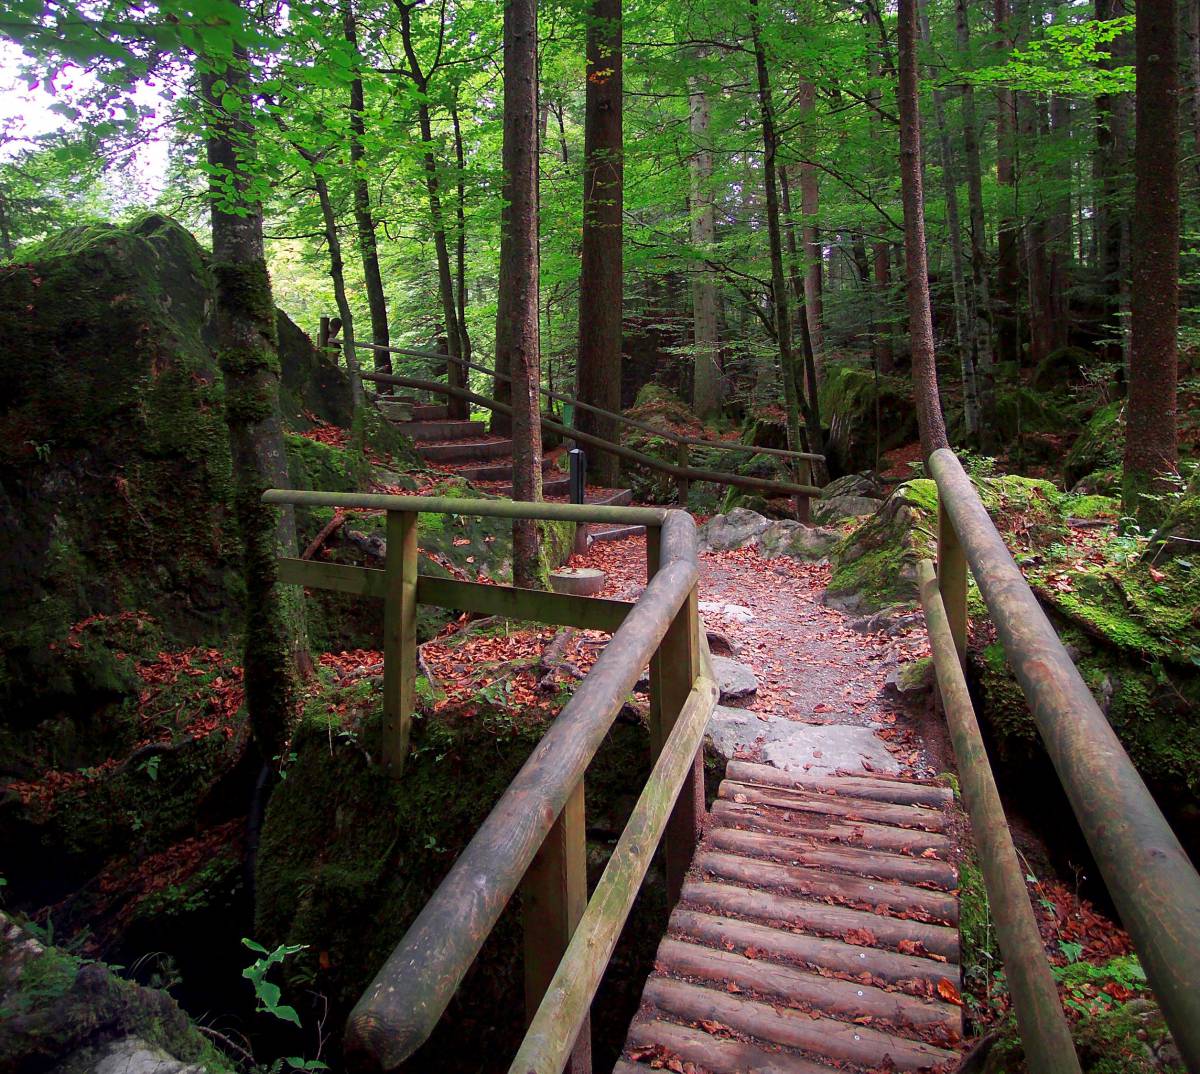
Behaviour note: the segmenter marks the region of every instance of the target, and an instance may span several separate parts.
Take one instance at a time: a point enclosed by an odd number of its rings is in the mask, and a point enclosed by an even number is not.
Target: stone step
[[[418,403],[413,406],[413,419],[417,421],[437,421],[446,420],[449,415],[449,407],[443,404],[422,404]]]
[[[475,465],[464,466],[457,469],[458,476],[470,481],[510,481],[512,474],[512,464],[510,459],[502,462],[482,463]],[[552,469],[554,462],[553,458],[547,457],[543,459],[542,469],[544,473]]]
[[[481,438],[486,436],[486,423],[479,421],[435,420],[414,420],[393,423],[398,431],[418,442],[431,441],[446,441]]]
[[[593,541],[611,541],[620,540],[628,537],[645,535],[646,529],[644,525],[627,525],[625,526],[618,526],[601,529],[589,528],[589,538]]]
[[[463,462],[504,458],[511,456],[514,444],[511,439],[490,439],[468,440],[417,444],[417,451],[420,456],[430,462]],[[506,467],[511,473],[511,462]]]

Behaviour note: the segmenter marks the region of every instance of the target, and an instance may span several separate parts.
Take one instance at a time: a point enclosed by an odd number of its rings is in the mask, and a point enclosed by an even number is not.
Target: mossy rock
[[[311,424],[309,414],[327,423],[346,428],[351,425],[355,416],[349,379],[345,371],[327,355],[320,352],[309,337],[281,310],[276,310],[276,324],[280,370],[280,407],[282,415],[293,427],[306,428]]]
[[[1031,381],[1032,387],[1039,392],[1078,383],[1082,380],[1084,373],[1097,364],[1098,359],[1095,354],[1077,346],[1068,345],[1053,350],[1042,359],[1035,368]]]
[[[875,466],[877,445],[879,455],[914,441],[917,436],[916,415],[909,384],[900,377],[878,376],[866,366],[838,363],[826,363],[819,391],[821,420],[829,429],[826,452],[831,473],[838,474],[860,471]],[[880,441],[876,444],[877,423]]]
[[[341,690],[329,689],[310,704],[292,743],[295,759],[269,804],[259,857],[255,936],[268,947],[284,942],[308,945],[286,968],[291,990],[313,989],[330,999],[330,1024],[338,1024],[417,915],[546,730],[545,716],[495,707],[481,696],[477,705],[420,714],[414,723],[410,754],[401,779],[390,778],[378,764],[380,733],[379,694],[362,682]],[[521,993],[521,935],[518,897],[513,900],[467,977],[430,1047],[447,1060],[428,1065],[457,1070],[450,1056],[512,1053],[524,1027],[520,1009],[510,998]],[[619,831],[649,767],[649,741],[644,726],[617,722],[588,771],[588,824]]]
[[[1091,417],[1063,461],[1063,474],[1066,487],[1073,488],[1089,475],[1099,471],[1119,471],[1123,457],[1125,436],[1124,401],[1117,400],[1099,407]],[[1096,487],[1093,491],[1104,491]]]
[[[996,396],[995,423],[995,434],[1001,444],[1010,444],[1026,433],[1060,433],[1068,426],[1063,400],[1023,385],[1006,384],[998,389]]]

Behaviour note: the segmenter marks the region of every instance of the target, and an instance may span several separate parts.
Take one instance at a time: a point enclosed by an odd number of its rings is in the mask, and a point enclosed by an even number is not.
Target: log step
[[[959,1004],[957,873],[950,859],[954,849],[953,798],[943,786],[858,775],[796,776],[750,762],[731,762],[663,941],[616,1071],[625,1074],[656,1068],[687,1069],[687,1063],[710,1074],[823,1074],[844,1069],[912,1071],[949,1069],[958,1060],[963,1028]]]
[[[417,442],[432,441],[450,441],[485,437],[487,428],[483,421],[432,420],[413,420],[394,423],[397,430]]]
[[[446,462],[469,461],[504,458],[511,457],[514,442],[510,439],[495,438],[428,443],[417,444],[417,452],[422,458],[432,462]],[[511,474],[511,462],[506,468]]]
[[[457,467],[455,472],[465,480],[474,481],[510,481],[512,476],[512,467],[511,458],[501,462],[485,462]],[[550,457],[544,457],[542,467],[544,473],[552,469],[554,465],[554,459]]]
[[[589,529],[589,536],[592,541],[611,541],[620,540],[628,537],[644,535],[646,531],[645,527],[640,525],[630,525],[628,526],[620,526],[603,529]]]
[[[948,855],[954,843],[947,835],[858,821],[844,821],[839,818],[763,805],[718,799],[712,804],[712,815],[728,826],[788,836],[796,836],[829,843],[919,855],[930,852],[940,857]]]
[[[446,420],[449,416],[449,406],[442,404],[418,404],[412,406],[413,417],[414,421],[439,421]]]

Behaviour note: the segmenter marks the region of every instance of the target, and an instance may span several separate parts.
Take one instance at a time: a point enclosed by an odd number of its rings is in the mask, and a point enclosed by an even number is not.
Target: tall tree
[[[1147,523],[1159,513],[1159,503],[1146,495],[1177,470],[1177,347],[1180,225],[1179,218],[1178,129],[1179,82],[1176,7],[1174,0],[1140,0],[1135,32],[1136,107],[1135,199],[1132,248],[1130,376],[1126,426],[1123,499],[1125,511]]]
[[[357,23],[352,0],[339,0],[344,36],[354,64],[349,82],[349,141],[351,177],[358,242],[372,331],[372,342],[377,349],[373,353],[375,372],[389,374],[392,370],[390,353],[386,350],[390,343],[386,297],[379,262],[375,220],[372,212],[365,147],[365,97],[358,40]],[[376,390],[387,391],[382,386]]]
[[[587,23],[585,113],[585,146],[577,392],[580,401],[615,412],[620,409],[623,284],[622,235],[623,187],[622,38],[621,0],[591,0]],[[613,441],[619,438],[616,420],[578,408],[573,421],[581,431]],[[619,476],[619,459],[610,452],[596,451],[590,465],[600,485],[615,487]]]
[[[298,548],[293,510],[272,508],[261,501],[264,490],[290,484],[279,407],[275,308],[265,259],[262,204],[251,171],[255,146],[246,51],[236,47],[231,64],[219,70],[202,70],[200,80],[206,115],[214,276],[216,281],[217,350],[224,381],[237,523],[242,543],[245,586],[244,684],[252,737],[262,763],[267,764],[280,753],[288,733],[296,673],[310,673],[301,589],[278,584],[277,557],[281,554],[295,556]]]
[[[813,351],[818,361],[824,353],[824,314],[822,284],[823,256],[818,221],[820,201],[818,174],[814,161],[815,153],[815,88],[811,81],[803,80],[799,87],[797,101],[803,120],[803,134],[806,145],[805,158],[799,165],[801,202],[803,220],[802,239],[806,262],[804,282],[806,320]]]
[[[692,281],[694,341],[693,409],[698,416],[707,417],[720,412],[722,399],[722,376],[718,335],[718,298],[715,273],[708,261],[712,254],[716,231],[716,217],[712,185],[713,157],[711,142],[711,110],[706,79],[701,74],[689,78],[689,117],[693,148],[690,164],[690,235],[692,244],[706,260],[694,270]]]
[[[906,286],[912,359],[913,392],[923,453],[927,458],[935,450],[948,446],[938,387],[929,286],[925,231],[917,61],[917,0],[898,0],[898,99],[900,118],[900,166],[901,194],[904,214]]]
[[[537,0],[505,0],[503,20],[504,89],[503,94],[503,133],[504,207],[501,236],[496,339],[496,368],[507,370],[510,377],[513,451],[513,499],[538,502],[542,496],[542,448],[540,418],[540,366],[538,253]],[[529,587],[538,584],[538,532],[534,521],[518,520],[513,527],[515,585]]]
[[[997,182],[1001,189],[997,240],[998,250],[994,311],[997,358],[1003,362],[1017,362],[1020,356],[1019,295],[1020,284],[1019,245],[1020,234],[1015,203],[1016,94],[1010,88],[998,87],[996,93]],[[995,43],[998,50],[1004,51],[1014,44],[1009,0],[994,0]]]

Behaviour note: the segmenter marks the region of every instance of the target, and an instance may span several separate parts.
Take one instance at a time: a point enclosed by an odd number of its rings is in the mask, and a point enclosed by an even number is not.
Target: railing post
[[[417,552],[417,512],[390,509],[386,522],[387,543],[385,560],[386,588],[384,605],[383,762],[395,777],[401,773],[407,753],[414,707],[417,646],[416,620]]]
[[[688,501],[690,484],[689,479],[682,474],[677,477],[678,503],[679,507],[686,510]],[[678,443],[677,448],[676,459],[677,465],[685,469],[690,465],[689,445],[685,443]]]
[[[961,663],[965,661],[967,642],[967,565],[965,555],[952,521],[939,496],[937,551],[937,580],[950,628]]]
[[[653,757],[657,758],[666,742],[699,674],[699,622],[697,589],[693,588],[675,616],[650,664],[650,732]],[[703,749],[696,753],[690,773],[685,779],[664,834],[668,904],[668,910],[677,902],[694,852],[704,811]]]
[[[581,778],[526,872],[521,888],[524,947],[525,1007],[527,1024],[532,1021],[587,905],[585,797],[584,782]],[[565,1070],[567,1074],[591,1074],[590,1023],[584,1020]]]
[[[586,500],[586,455],[581,449],[574,447],[568,451],[569,473],[569,501],[574,504],[583,504]],[[575,526],[573,549],[574,554],[585,554],[588,546],[588,523],[578,522]]]

